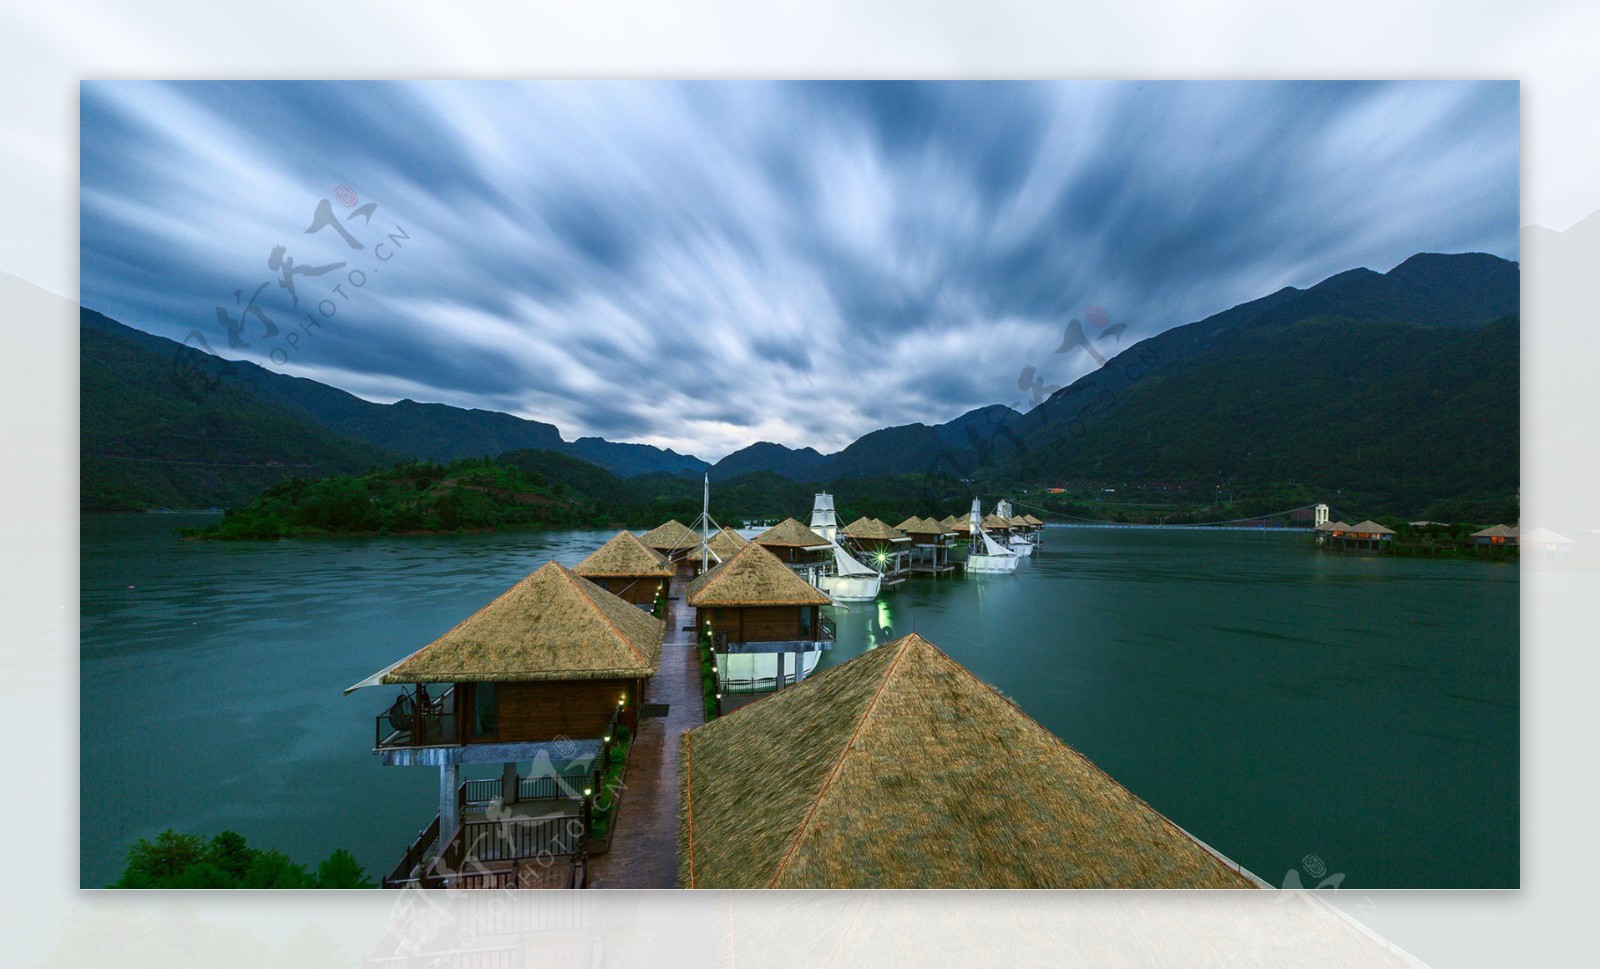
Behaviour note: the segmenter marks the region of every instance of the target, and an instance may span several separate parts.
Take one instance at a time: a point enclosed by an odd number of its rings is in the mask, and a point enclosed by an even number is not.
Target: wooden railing
[[[470,779],[463,782],[461,786],[462,803],[469,805],[492,802],[503,797],[503,784],[500,778]]]
[[[415,692],[404,692],[386,711],[375,718],[375,749],[436,746],[455,744],[458,737],[454,690],[452,686],[436,698],[419,698]]]
[[[436,815],[430,824],[421,831],[416,839],[407,849],[399,862],[382,884],[386,888],[395,888],[419,884],[424,874],[420,870],[428,850],[432,848],[439,838],[440,818]]]
[[[518,778],[518,800],[571,799],[581,798],[583,789],[591,781],[591,772],[586,770],[580,773],[568,773],[535,777]]]
[[[576,866],[585,860],[589,828],[589,811],[586,803],[583,812],[576,816],[474,820],[462,823],[436,858],[421,881],[423,885],[433,888],[517,888],[519,862],[548,865],[559,859],[571,859]]]

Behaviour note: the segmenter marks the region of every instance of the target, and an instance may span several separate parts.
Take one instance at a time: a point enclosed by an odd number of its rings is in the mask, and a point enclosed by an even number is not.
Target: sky
[[[1057,353],[1073,318],[1108,352],[1287,286],[1305,287],[1358,265],[1385,272],[1416,252],[1485,252],[1519,258],[1519,86],[1514,82],[828,82],[112,82],[81,85],[81,302],[131,326],[387,403],[401,398],[497,410],[556,424],[568,441],[586,435],[658,445],[711,460],[760,440],[833,452],[881,426],[944,422],[981,405],[1033,406],[1036,387],[1065,385],[1097,365],[1084,351]]]

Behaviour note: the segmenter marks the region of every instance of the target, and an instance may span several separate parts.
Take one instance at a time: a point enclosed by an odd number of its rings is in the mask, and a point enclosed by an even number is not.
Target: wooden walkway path
[[[683,732],[704,723],[698,660],[694,633],[694,611],[681,598],[684,578],[674,578],[666,611],[667,629],[658,673],[647,684],[645,703],[669,706],[666,717],[641,718],[624,779],[624,791],[607,853],[590,859],[588,885],[593,888],[676,888],[678,875],[677,845],[680,793],[680,738]]]

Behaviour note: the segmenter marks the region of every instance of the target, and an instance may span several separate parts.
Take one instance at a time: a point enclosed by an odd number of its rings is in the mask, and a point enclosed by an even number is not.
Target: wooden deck
[[[609,851],[590,859],[586,882],[593,888],[674,888],[678,878],[677,842],[680,797],[679,780],[681,734],[704,723],[694,626],[694,611],[681,599],[685,578],[673,579],[666,611],[666,631],[659,670],[646,686],[645,703],[668,706],[665,716],[641,717],[623,783],[623,794],[613,826]]]

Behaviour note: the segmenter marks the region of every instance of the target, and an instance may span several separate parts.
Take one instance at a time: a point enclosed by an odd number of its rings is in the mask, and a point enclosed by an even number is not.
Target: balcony
[[[403,692],[387,710],[375,718],[375,750],[445,746],[460,743],[455,698],[455,691],[452,686],[437,697],[431,697],[424,692]]]

